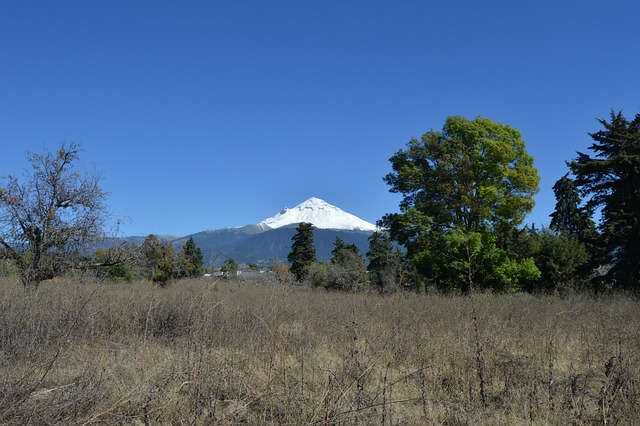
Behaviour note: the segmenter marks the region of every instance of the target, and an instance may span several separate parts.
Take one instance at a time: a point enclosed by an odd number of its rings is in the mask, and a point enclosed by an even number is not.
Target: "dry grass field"
[[[455,425],[640,424],[640,303],[619,295],[596,299],[582,294],[564,298],[482,294],[475,296],[477,321],[473,320],[470,297],[404,294],[389,295],[329,293],[302,287],[191,280],[177,282],[165,290],[144,282],[127,285],[81,283],[72,280],[43,284],[37,293],[26,295],[17,281],[0,280],[0,424],[87,424],[144,425],[170,424],[403,425]]]

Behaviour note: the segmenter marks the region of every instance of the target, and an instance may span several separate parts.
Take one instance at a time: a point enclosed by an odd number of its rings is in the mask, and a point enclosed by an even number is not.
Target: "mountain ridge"
[[[314,241],[318,261],[325,262],[330,259],[336,237],[340,238],[347,244],[356,244],[363,256],[368,250],[368,238],[376,230],[376,226],[318,198],[312,197],[292,208],[286,208],[274,215],[255,224],[233,227],[210,229],[179,237],[164,235],[162,240],[170,243],[176,251],[191,237],[202,252],[205,267],[219,267],[230,257],[240,263],[255,264],[266,268],[275,262],[288,263],[287,256],[291,249],[291,239],[295,234],[297,225],[304,222],[314,224]],[[135,236],[124,238],[137,243],[142,243],[146,237]]]
[[[264,267],[276,262],[287,263],[287,256],[290,251],[293,237],[297,225],[304,222],[314,224],[314,243],[319,261],[329,261],[336,237],[341,238],[346,244],[355,244],[363,255],[368,251],[368,237],[376,230],[376,226],[318,198],[312,197],[290,209],[286,208],[277,214],[254,224],[231,228],[211,229],[182,237],[172,241],[175,249],[192,237],[197,246],[202,250],[205,266],[220,266],[227,258],[232,258],[241,263],[254,263]]]

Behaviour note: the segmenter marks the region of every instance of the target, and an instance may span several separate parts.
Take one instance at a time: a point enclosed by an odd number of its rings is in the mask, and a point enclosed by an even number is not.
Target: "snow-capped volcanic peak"
[[[361,230],[370,231],[376,231],[376,226],[336,207],[318,198],[312,197],[293,208],[289,209],[287,208],[278,214],[265,220],[256,225],[271,228],[277,228],[288,225],[304,222],[313,224],[316,228],[327,229]]]

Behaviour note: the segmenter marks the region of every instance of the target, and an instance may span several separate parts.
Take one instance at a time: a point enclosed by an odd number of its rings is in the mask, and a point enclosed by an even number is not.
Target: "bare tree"
[[[5,255],[13,259],[20,273],[21,280],[27,290],[36,289],[43,280],[50,279],[63,273],[73,266],[83,252],[84,244],[99,240],[103,234],[103,226],[107,215],[105,204],[106,195],[99,186],[100,174],[83,174],[74,167],[82,147],[78,143],[63,143],[57,151],[46,151],[42,154],[28,153],[27,157],[32,170],[25,170],[21,179],[14,175],[4,176],[0,191],[0,244],[4,249]]]

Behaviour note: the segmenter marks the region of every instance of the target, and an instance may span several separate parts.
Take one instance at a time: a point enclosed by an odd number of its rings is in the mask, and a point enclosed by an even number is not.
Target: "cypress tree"
[[[370,274],[370,279],[372,284],[377,287],[380,292],[393,291],[397,285],[396,280],[396,270],[399,259],[397,254],[393,253],[393,244],[387,233],[375,232],[369,238],[369,250],[366,254],[369,262],[367,269]]]
[[[229,259],[226,259],[222,267],[221,266],[221,271],[227,275],[224,275],[228,278],[233,278],[237,277],[238,273],[238,269],[239,267],[238,263],[235,259],[231,258],[227,258]]]
[[[331,263],[335,264],[343,262],[345,257],[350,257],[352,254],[356,256],[361,257],[359,249],[356,244],[345,244],[344,240],[340,237],[336,237],[334,244],[334,248],[332,251]]]
[[[568,173],[554,184],[553,189],[557,201],[554,212],[551,215],[550,229],[559,233],[565,233],[582,237],[586,231],[594,229],[594,225],[588,214],[580,206],[582,201],[577,187],[574,181],[568,177]]]
[[[155,235],[151,234],[145,240],[142,246],[142,253],[146,277],[162,287],[167,286],[174,276],[174,259],[175,255],[170,243],[161,242]]]
[[[201,249],[197,247],[192,237],[190,237],[182,247],[180,255],[181,273],[184,277],[197,277],[202,275],[204,271],[203,266],[203,255]]]
[[[316,262],[316,251],[313,240],[313,225],[310,223],[300,223],[296,229],[296,233],[292,238],[293,243],[291,251],[287,258],[291,264],[290,269],[298,281],[304,280],[308,266],[315,262]]]

